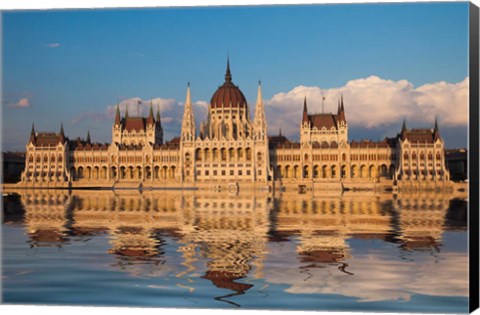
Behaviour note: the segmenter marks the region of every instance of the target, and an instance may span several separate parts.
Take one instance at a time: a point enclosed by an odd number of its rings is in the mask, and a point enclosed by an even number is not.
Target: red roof
[[[315,114],[311,115],[307,115],[312,125],[312,127],[316,127],[317,129],[321,129],[324,127],[327,129],[331,129],[333,126],[336,130],[337,129],[337,125],[336,123],[337,119],[337,115],[331,114]]]
[[[56,134],[57,133],[43,132],[39,132],[36,136],[36,140],[35,144],[39,146],[56,146],[60,141],[60,135]]]
[[[231,82],[226,82],[221,86],[219,87],[212,97],[210,102],[212,108],[245,108],[247,103],[245,97],[239,88]]]
[[[434,141],[434,134],[432,130],[428,129],[413,129],[411,130],[405,131],[403,135],[402,135],[404,139],[408,139],[409,141],[414,143],[416,142],[429,143],[433,143]]]
[[[138,131],[145,131],[146,127],[145,128],[146,124],[145,118],[141,117],[128,117],[124,119],[126,120],[125,121],[124,125],[126,130],[129,131],[129,132],[133,130]]]

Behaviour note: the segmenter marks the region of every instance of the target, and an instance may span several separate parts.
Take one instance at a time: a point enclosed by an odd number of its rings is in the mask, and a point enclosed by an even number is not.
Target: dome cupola
[[[229,62],[229,58],[227,58],[227,67],[225,77],[225,82],[217,90],[213,95],[210,103],[212,109],[221,108],[246,108],[247,104],[246,100],[244,95],[239,88],[232,83],[232,76],[230,70]]]

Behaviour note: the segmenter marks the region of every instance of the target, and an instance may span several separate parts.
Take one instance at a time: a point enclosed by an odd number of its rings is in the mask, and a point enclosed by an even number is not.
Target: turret
[[[308,124],[309,120],[308,115],[307,104],[306,97],[305,95],[304,102],[303,112],[302,121],[302,125],[306,123]]]
[[[153,125],[155,124],[155,120],[154,117],[152,104],[150,104],[150,108],[148,117],[147,118],[147,125]]]
[[[341,121],[342,121],[346,122],[344,106],[343,97],[343,93],[341,96],[339,111],[338,116],[338,120]]]
[[[189,141],[194,140],[195,136],[195,122],[191,99],[190,88],[190,83],[188,83],[186,97],[182,126],[181,137],[182,141]]]
[[[158,105],[156,116],[156,124],[161,126],[161,119],[160,108]]]
[[[90,133],[89,130],[87,132],[86,143],[91,143]]]
[[[63,125],[63,123],[62,123],[60,128],[59,137],[60,135],[59,142],[63,144],[65,141],[66,140],[65,137]]]
[[[401,132],[401,139],[404,140],[405,140],[406,136],[407,129],[406,125],[406,122],[405,117],[403,120]]]
[[[120,113],[119,104],[117,103],[115,118],[115,120],[114,124],[116,125],[120,125],[121,121]]]
[[[438,124],[437,117],[435,117],[434,131],[433,135],[434,137],[434,141],[439,140],[437,139],[441,139],[440,132],[438,126]]]
[[[32,122],[32,126],[30,136],[29,143],[35,144],[36,142],[36,137],[35,132],[34,125]]]
[[[257,135],[257,139],[259,140],[263,140],[264,139],[267,132],[267,125],[262,97],[262,94],[261,83],[259,80],[258,86],[257,99],[255,113],[254,122],[255,134]]]

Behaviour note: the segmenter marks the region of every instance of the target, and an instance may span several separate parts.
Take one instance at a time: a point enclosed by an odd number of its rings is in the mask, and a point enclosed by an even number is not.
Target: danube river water
[[[108,191],[24,190],[3,197],[3,302],[12,304],[96,305],[174,307],[179,308],[238,308],[263,309],[461,313],[468,311],[467,201],[443,194],[373,195],[344,194],[321,196],[286,194],[278,196],[258,195],[228,195],[196,191]]]

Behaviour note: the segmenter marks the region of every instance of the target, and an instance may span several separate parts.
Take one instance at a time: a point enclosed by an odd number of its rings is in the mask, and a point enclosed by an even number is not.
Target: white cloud
[[[62,45],[59,43],[50,43],[46,45],[46,47],[51,48],[56,48]]]
[[[350,128],[362,129],[361,137],[368,133],[369,140],[375,134],[374,140],[389,136],[393,136],[399,131],[403,118],[406,118],[408,127],[417,126],[433,126],[435,115],[438,115],[440,127],[451,127],[466,126],[468,122],[468,90],[469,82],[468,77],[457,83],[437,82],[416,87],[407,80],[394,81],[381,78],[377,75],[348,81],[344,86],[326,89],[316,86],[298,86],[287,92],[280,92],[274,95],[269,99],[264,100],[265,108],[269,129],[269,134],[277,134],[279,129],[292,140],[298,139],[304,97],[306,96],[309,113],[322,112],[322,96],[325,97],[325,112],[336,112],[339,98],[343,92],[347,120]],[[130,115],[135,116],[139,113],[144,117],[148,115],[150,104],[153,104],[154,114],[160,108],[162,120],[169,137],[177,136],[180,132],[184,103],[175,99],[158,97],[150,99],[141,99],[139,96],[122,100],[119,105],[123,116],[127,107]],[[74,118],[72,122],[76,124],[84,120],[113,122],[117,105],[113,104],[106,107],[103,112],[85,112]],[[197,126],[206,118],[209,102],[202,100],[196,100],[193,104]],[[349,134],[350,139],[359,138],[359,132]],[[251,116],[255,108],[251,106]],[[367,128],[371,131],[366,133]]]
[[[400,125],[403,118],[416,124],[432,125],[436,114],[442,126],[466,126],[468,122],[468,94],[469,82],[468,77],[457,83],[440,82],[423,85],[417,88],[407,80],[396,81],[383,79],[377,76],[366,77],[349,81],[342,87],[326,89],[314,86],[298,86],[287,92],[276,93],[271,99],[265,101],[265,106],[269,122],[270,132],[276,132],[280,126],[286,134],[298,134],[298,131],[302,113],[304,96],[306,96],[309,113],[322,112],[322,94],[325,98],[324,107],[326,112],[336,112],[339,98],[343,92],[346,115],[349,125],[370,128],[376,128],[396,124]]]
[[[15,103],[9,104],[8,107],[13,108],[26,108],[31,106],[30,99],[26,97],[24,97],[20,99],[20,100]]]

